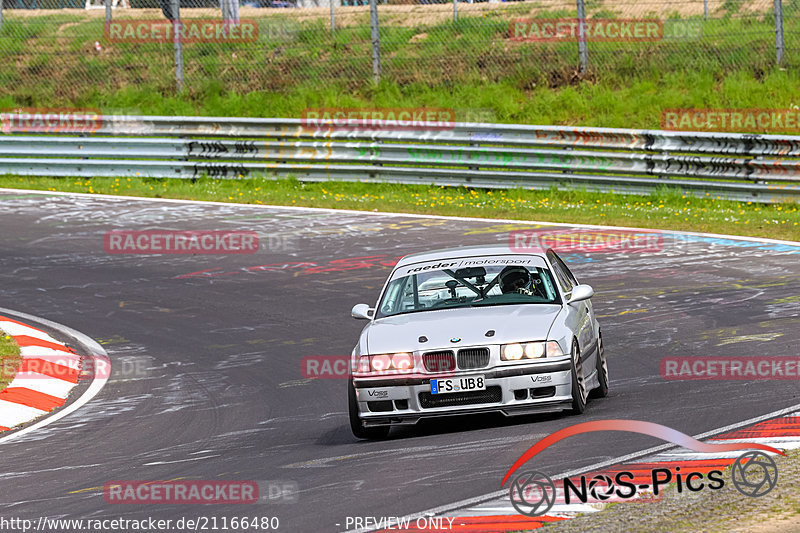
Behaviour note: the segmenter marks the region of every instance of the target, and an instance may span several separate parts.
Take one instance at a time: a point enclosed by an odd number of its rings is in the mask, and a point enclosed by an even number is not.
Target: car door
[[[583,357],[587,356],[589,352],[593,350],[595,346],[596,337],[593,325],[595,321],[590,299],[567,305],[568,311],[568,325],[574,328]],[[551,262],[557,279],[567,299],[571,296],[572,289],[579,284],[575,276],[569,269],[566,264],[556,253],[551,250],[548,255]]]

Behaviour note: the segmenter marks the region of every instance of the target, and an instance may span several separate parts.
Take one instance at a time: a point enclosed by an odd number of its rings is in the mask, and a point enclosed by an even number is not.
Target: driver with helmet
[[[528,295],[533,295],[534,291],[534,281],[528,270],[522,266],[507,266],[498,274],[500,290],[503,294],[516,293]]]

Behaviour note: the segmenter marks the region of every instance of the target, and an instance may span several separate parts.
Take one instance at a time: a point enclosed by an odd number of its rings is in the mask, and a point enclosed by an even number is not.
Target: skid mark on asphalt
[[[780,337],[783,336],[783,333],[765,333],[761,334],[743,335],[724,339],[715,346],[722,346],[732,344],[747,342],[768,342]]]
[[[165,461],[158,461],[146,463],[143,463],[142,466],[153,466],[171,464],[189,462],[199,461],[216,457],[221,457],[221,454],[217,454],[213,455],[184,459]]]
[[[216,370],[222,370],[232,368],[250,366],[262,364],[267,357],[267,354],[263,352],[248,352],[246,353],[241,353],[231,354],[226,356],[212,367]]]
[[[58,472],[68,470],[102,467],[106,465],[99,463],[93,463],[91,464],[67,465],[51,468],[38,469],[23,471],[13,471],[0,474],[0,479],[10,479],[46,472]]]
[[[309,378],[307,379],[301,379],[284,382],[278,384],[278,388],[287,388],[308,385],[316,380]]]
[[[67,492],[67,494],[78,494],[91,492],[92,493],[101,493],[105,489],[105,485],[101,485],[99,486],[89,487],[75,490]],[[186,477],[178,477],[174,478],[165,480],[159,480],[158,483],[167,483],[192,478]]]
[[[629,309],[613,314],[600,315],[596,315],[597,318],[606,318],[619,316],[636,313],[644,313],[648,311],[648,309]]]
[[[414,458],[433,457],[463,453],[476,450],[489,449],[493,446],[513,442],[519,442],[542,438],[545,434],[535,434],[511,437],[488,439],[446,445],[426,446],[417,446],[386,449],[318,459],[284,465],[283,468],[310,468],[329,467],[345,461],[357,459],[368,459],[376,457],[382,460],[388,454],[402,453],[404,458],[409,459]]]

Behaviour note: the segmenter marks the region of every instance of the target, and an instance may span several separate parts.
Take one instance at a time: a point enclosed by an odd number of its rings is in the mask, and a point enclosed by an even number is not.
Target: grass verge
[[[660,128],[662,111],[673,108],[789,108],[799,105],[797,36],[800,32],[800,0],[793,0],[784,6],[787,53],[783,67],[775,66],[774,21],[769,11],[735,14],[736,2],[726,3],[706,22],[699,14],[674,19],[676,4],[649,5],[637,16],[663,18],[665,29],[679,23],[697,29],[696,35],[666,36],[657,42],[590,42],[590,68],[584,75],[577,72],[577,48],[573,42],[550,43],[512,40],[509,23],[520,16],[553,17],[573,16],[574,2],[554,2],[567,9],[548,9],[531,2],[494,9],[495,4],[465,4],[457,22],[430,15],[434,6],[413,6],[419,13],[391,12],[406,6],[382,6],[381,41],[383,47],[382,82],[372,82],[371,41],[366,8],[348,15],[337,15],[337,25],[351,18],[359,23],[342,25],[333,34],[326,25],[329,14],[324,8],[312,17],[295,18],[288,11],[256,10],[246,15],[260,23],[257,42],[184,43],[186,89],[176,93],[173,71],[174,53],[172,43],[109,42],[105,35],[101,12],[14,10],[7,13],[0,31],[0,101],[0,109],[31,108],[94,108],[105,114],[192,115],[264,117],[298,117],[308,107],[443,107],[455,110],[458,121],[648,128]],[[588,7],[591,17],[631,16],[602,2]],[[130,16],[163,17],[159,10],[132,10],[114,15],[115,22]],[[186,10],[186,18],[214,16],[211,10]],[[771,132],[797,132],[798,128],[776,129]]]
[[[493,190],[472,188],[344,182],[307,183],[291,179],[250,178],[235,180],[203,178],[195,180],[134,178],[56,178],[0,176],[0,187],[57,191],[275,205],[351,209],[372,211],[514,219],[621,226],[732,234],[800,241],[800,212],[797,204],[768,204],[732,202],[712,197],[696,198],[666,188],[647,196],[638,196],[552,189],[543,191],[521,189]]]
[[[0,373],[0,390],[4,390],[13,379],[22,361],[19,347],[13,339],[0,330],[0,369],[3,369]]]
[[[53,108],[97,109],[105,115],[134,114],[178,116],[300,117],[307,108],[413,108],[424,107],[454,109],[457,121],[623,128],[662,129],[662,113],[669,109],[789,109],[800,104],[797,74],[775,69],[754,73],[746,68],[723,75],[711,72],[670,72],[633,76],[626,80],[603,79],[564,86],[535,85],[525,87],[506,79],[433,86],[415,82],[403,83],[384,81],[378,85],[352,88],[333,82],[320,86],[316,80],[278,91],[256,90],[246,93],[229,90],[217,82],[197,83],[178,96],[142,81],[114,90],[100,90],[92,86],[75,95],[39,93],[59,84],[39,82],[21,86],[13,94],[0,86],[0,110],[27,108],[46,110]],[[776,133],[798,134],[798,128],[751,129],[745,127],[728,129],[744,133]]]

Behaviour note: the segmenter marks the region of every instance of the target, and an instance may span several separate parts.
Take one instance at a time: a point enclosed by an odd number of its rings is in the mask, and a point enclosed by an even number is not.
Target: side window
[[[384,314],[391,314],[399,311],[403,295],[403,290],[408,278],[399,278],[399,279],[392,281],[387,288],[386,292],[386,296],[384,296],[383,305],[380,311]]]
[[[570,270],[564,261],[554,252],[553,255],[556,260],[561,268],[563,269],[567,276],[570,281],[572,282],[573,286],[578,285],[579,283],[574,275]]]
[[[537,267],[542,284],[544,285],[548,300],[555,301],[559,300],[558,294],[555,288],[552,283],[552,277],[546,269],[539,267]]]
[[[567,273],[568,271],[562,261],[552,251],[547,254],[552,263],[553,269],[558,282],[565,294],[570,293],[575,284]]]

